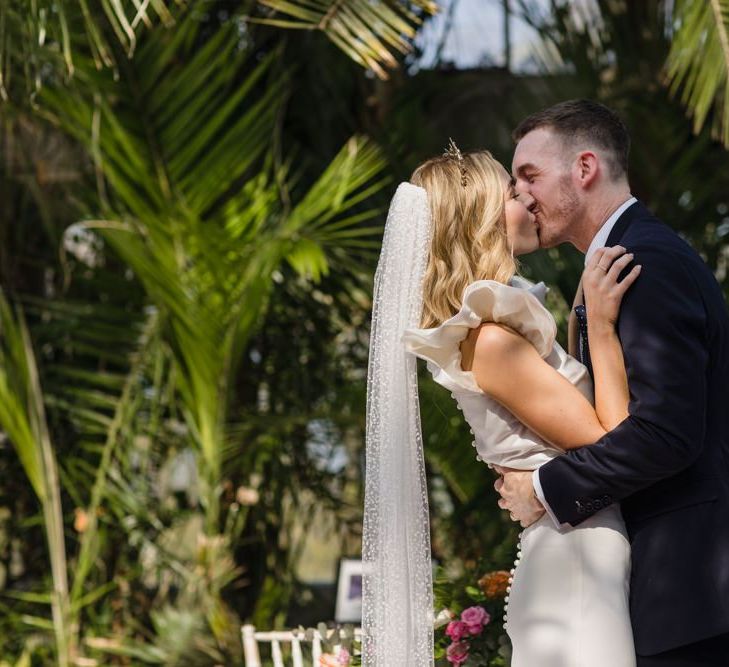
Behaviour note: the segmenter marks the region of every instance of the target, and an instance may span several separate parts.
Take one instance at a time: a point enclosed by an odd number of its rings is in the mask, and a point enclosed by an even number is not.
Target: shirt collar
[[[636,198],[632,196],[618,207],[604,223],[595,235],[586,252],[585,257],[585,266],[596,250],[605,246],[610,233],[620,217],[631,205],[637,202]]]

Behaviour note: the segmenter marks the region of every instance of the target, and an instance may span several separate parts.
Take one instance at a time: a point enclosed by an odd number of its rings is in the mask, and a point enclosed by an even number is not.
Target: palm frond
[[[377,228],[362,228],[362,221],[368,219],[367,198],[382,187],[385,162],[378,148],[363,138],[352,138],[312,187],[287,209],[279,200],[279,184],[288,177],[285,167],[274,168],[269,152],[277,116],[286,97],[287,73],[278,69],[275,51],[262,60],[240,48],[237,28],[231,21],[203,39],[200,22],[191,14],[179,22],[171,39],[176,49],[152,31],[116,82],[109,73],[98,73],[91,62],[78,62],[75,91],[61,86],[43,89],[42,100],[49,116],[82,143],[93,157],[108,187],[98,212],[106,217],[84,221],[83,226],[95,229],[136,276],[165,321],[163,336],[175,360],[177,389],[185,406],[187,422],[199,454],[204,503],[210,527],[217,525],[217,499],[229,386],[245,344],[260,323],[273,285],[273,273],[287,258],[299,273],[318,279],[328,271],[326,247],[343,252],[348,244],[354,247]],[[86,416],[92,419],[99,411],[91,410]]]
[[[82,535],[72,587],[71,602],[76,613],[86,604],[94,600],[82,595],[86,578],[91,570],[98,550],[98,511],[105,497],[108,477],[118,445],[124,439],[129,440],[127,430],[138,406],[137,398],[140,391],[139,380],[144,366],[154,360],[153,347],[152,343],[159,325],[157,313],[150,313],[139,342],[139,347],[134,356],[128,373],[121,388],[113,387],[120,391],[110,394],[104,390],[96,392],[103,397],[112,399],[113,417],[105,430],[105,439],[98,464],[95,470],[93,483],[86,513],[89,523]],[[97,386],[103,382],[103,378],[96,381]],[[86,377],[87,382],[93,379]]]
[[[274,17],[249,18],[250,21],[288,29],[320,30],[351,59],[374,72],[382,79],[388,79],[387,70],[398,66],[394,52],[404,54],[410,51],[410,43],[421,20],[420,16],[423,12],[435,15],[439,5],[433,0],[372,0],[259,0],[259,4],[290,18],[284,19]]]
[[[9,85],[13,71],[25,71],[28,89],[35,94],[42,86],[49,64],[59,65],[69,77],[74,75],[77,49],[90,47],[96,68],[118,66],[115,43],[119,44],[127,57],[132,57],[136,49],[140,33],[158,22],[170,27],[175,21],[174,8],[183,4],[183,0],[156,0],[141,2],[123,3],[118,0],[101,0],[92,4],[87,0],[68,0],[61,2],[54,0],[7,0],[0,4],[0,101],[9,100]]]
[[[286,259],[300,274],[313,276],[315,280],[328,272],[329,265],[324,249],[332,249],[337,253],[351,254],[353,249],[359,249],[362,243],[371,243],[375,248],[382,229],[379,225],[365,226],[362,223],[378,218],[383,213],[380,209],[371,207],[361,208],[362,204],[388,184],[389,177],[381,176],[387,163],[381,151],[374,143],[363,137],[355,136],[349,140],[288,216],[282,227],[284,234],[296,240]]]
[[[51,598],[52,623],[43,618],[46,628],[54,631],[58,664],[68,666],[75,641],[74,632],[70,623],[70,609],[63,521],[57,465],[46,421],[44,402],[33,350],[23,316],[19,311],[14,314],[4,295],[0,294],[0,428],[5,431],[15,448],[24,469],[42,506],[53,584],[53,594]]]
[[[675,30],[667,64],[672,94],[680,94],[680,98],[687,107],[694,120],[694,132],[700,131],[713,110],[714,116],[713,128],[716,136],[729,148],[729,0],[707,0],[703,3],[689,0],[677,0],[674,15]]]

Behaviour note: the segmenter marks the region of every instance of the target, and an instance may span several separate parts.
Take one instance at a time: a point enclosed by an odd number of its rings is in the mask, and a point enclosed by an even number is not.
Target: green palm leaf
[[[369,68],[381,78],[387,79],[387,68],[394,68],[398,64],[392,52],[407,53],[410,49],[410,43],[421,20],[409,7],[432,14],[438,12],[438,4],[433,0],[414,0],[410,2],[399,0],[259,0],[259,4],[291,18],[287,20],[273,17],[248,19],[253,22],[291,29],[320,30],[350,58],[364,67]]]
[[[714,130],[725,146],[729,146],[729,0],[707,0],[703,2],[688,0],[676,0],[674,23],[676,27],[667,63],[672,93],[680,93],[682,102],[687,105],[694,120],[694,129],[697,133],[704,125],[713,109],[715,115]]]
[[[276,119],[286,95],[287,73],[278,71],[275,51],[260,61],[240,49],[236,22],[229,22],[203,40],[200,23],[192,12],[180,20],[174,32],[151,32],[117,82],[107,73],[97,71],[92,62],[79,59],[74,91],[66,87],[45,87],[41,97],[48,116],[87,147],[107,185],[94,216],[82,224],[97,230],[136,276],[163,319],[162,334],[175,360],[177,387],[185,407],[188,425],[200,454],[202,496],[210,529],[217,525],[217,501],[229,386],[248,338],[262,321],[277,266],[288,260],[300,274],[319,279],[328,269],[327,247],[341,251],[362,242],[378,228],[362,229],[362,220],[372,217],[365,200],[386,183],[380,176],[386,164],[378,148],[358,136],[350,140],[316,182],[289,209],[279,201],[279,184],[287,179],[287,168],[274,169],[269,152]]]
[[[0,427],[8,436],[16,450],[23,467],[41,504],[50,559],[53,588],[51,598],[52,622],[45,620],[34,624],[55,632],[57,657],[59,665],[68,665],[75,639],[71,624],[63,520],[57,464],[46,421],[44,403],[33,350],[23,316],[19,311],[15,314],[0,292]]]
[[[119,67],[113,44],[119,44],[128,58],[134,54],[140,33],[160,21],[167,26],[173,25],[172,0],[158,0],[126,2],[119,0],[100,0],[91,4],[88,0],[6,0],[0,4],[0,100],[7,101],[9,97],[8,86],[13,70],[25,71],[30,89],[36,92],[40,89],[45,75],[42,70],[49,62],[61,64],[68,75],[74,75],[76,51],[83,44],[82,50],[89,47],[96,67]],[[181,0],[174,0],[175,5],[183,4]]]

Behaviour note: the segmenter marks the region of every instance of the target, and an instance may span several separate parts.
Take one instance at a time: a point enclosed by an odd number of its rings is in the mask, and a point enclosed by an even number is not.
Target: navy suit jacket
[[[630,391],[629,417],[594,445],[570,451],[541,467],[539,475],[546,500],[559,520],[575,525],[607,504],[620,501],[632,547],[631,614],[637,654],[652,655],[729,631],[729,317],[720,287],[706,264],[688,244],[638,202],[624,212],[608,237],[607,246],[619,244],[635,254],[635,262],[643,266],[640,276],[623,298],[617,329],[624,353]]]

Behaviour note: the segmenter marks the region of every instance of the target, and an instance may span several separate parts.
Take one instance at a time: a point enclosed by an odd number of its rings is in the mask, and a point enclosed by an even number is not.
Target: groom
[[[617,326],[624,353],[630,391],[630,416],[593,446],[571,450],[533,472],[507,472],[496,483],[501,505],[526,527],[547,512],[555,523],[576,525],[609,504],[620,501],[632,547],[631,613],[639,667],[729,666],[729,319],[720,286],[698,254],[630,194],[627,176],[629,137],[624,125],[612,110],[589,100],[563,102],[526,118],[514,131],[516,146],[512,167],[518,190],[533,198],[541,245],[544,249],[569,241],[589,258],[599,248],[621,244],[643,265],[641,275],[624,297]],[[579,308],[579,358],[589,366],[589,345],[584,308]]]

